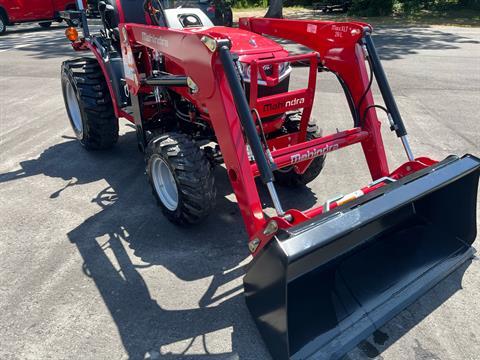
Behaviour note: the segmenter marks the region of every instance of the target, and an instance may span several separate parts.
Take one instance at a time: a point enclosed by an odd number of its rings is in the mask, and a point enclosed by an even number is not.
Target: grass
[[[383,17],[369,17],[351,16],[341,13],[331,13],[325,14],[318,12],[314,13],[312,9],[299,6],[294,7],[284,7],[284,17],[294,19],[308,19],[327,20],[346,21],[352,19],[358,20],[370,23],[374,25],[396,25],[400,26],[417,25],[461,26],[468,27],[480,27],[480,10],[471,10],[467,9],[444,11],[421,11],[412,15],[395,14],[391,16]],[[257,16],[262,17],[266,12],[266,8],[252,8],[234,9],[234,16],[236,22],[239,17]]]

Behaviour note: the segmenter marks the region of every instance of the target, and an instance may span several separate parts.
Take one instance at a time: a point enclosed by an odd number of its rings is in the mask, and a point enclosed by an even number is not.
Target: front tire
[[[169,221],[178,224],[195,224],[204,219],[214,207],[216,192],[214,181],[213,168],[203,151],[191,140],[184,134],[172,132],[160,135],[149,142],[146,152],[146,170],[149,181],[152,187],[152,191],[163,213]]]
[[[303,174],[296,173],[293,166],[277,170],[274,175],[276,182],[283,186],[294,187],[304,186],[312,181],[319,176],[325,165],[326,155],[323,155],[315,158]],[[293,114],[286,120],[285,127],[288,133],[291,133],[299,131],[300,123],[300,116]],[[308,124],[306,139],[308,141],[320,137],[317,125],[313,123]]]
[[[113,146],[118,140],[118,120],[115,115],[112,102],[107,84],[102,71],[96,59],[86,58],[75,59],[77,60],[65,61],[62,65],[62,87],[65,104],[71,125],[77,138],[84,147],[88,150],[98,150],[107,149]]]
[[[0,34],[2,34],[6,32],[7,26],[7,22],[6,17],[1,11],[0,13]]]

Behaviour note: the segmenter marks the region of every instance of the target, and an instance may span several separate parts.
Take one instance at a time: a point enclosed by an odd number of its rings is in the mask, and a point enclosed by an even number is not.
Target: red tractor
[[[277,359],[338,358],[471,257],[476,233],[476,205],[480,160],[472,155],[451,156],[440,162],[424,157],[415,157],[409,145],[406,130],[371,37],[372,27],[357,22],[307,21],[248,18],[240,19],[240,28],[215,27],[200,9],[169,7],[157,0],[117,0],[112,2],[100,1],[99,7],[104,28],[98,35],[90,33],[83,11],[64,14],[69,20],[80,19],[84,25],[82,38],[72,29],[66,30],[74,49],[92,55],[64,62],[62,69],[62,87],[69,118],[78,140],[88,150],[106,149],[114,145],[118,137],[118,118],[123,117],[135,125],[139,149],[145,154],[146,170],[153,192],[165,216],[176,224],[197,223],[215,209],[215,192],[214,166],[224,166],[233,187],[249,238],[248,246],[253,258],[244,279],[247,304],[272,355]],[[332,198],[308,210],[285,209],[278,197],[276,184],[302,187],[320,175],[327,154],[355,144],[361,144],[373,182],[349,194]],[[318,72],[329,72],[335,75],[344,89],[351,112],[353,128],[322,136],[310,121]],[[376,110],[387,112],[390,127],[403,143],[407,161],[394,171],[388,167]],[[308,83],[305,88],[289,90],[292,65],[308,68]],[[313,50],[304,54],[292,55],[266,34],[301,44]],[[264,212],[257,188],[265,185],[277,214],[269,216]],[[370,89],[375,78],[386,106],[376,104]]]

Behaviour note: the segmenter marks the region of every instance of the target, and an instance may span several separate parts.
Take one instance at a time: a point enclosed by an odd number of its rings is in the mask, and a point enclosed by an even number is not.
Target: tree
[[[268,10],[265,16],[267,18],[283,18],[283,0],[270,0],[270,2]]]
[[[392,14],[393,8],[394,0],[353,0],[350,8],[350,12],[356,15],[365,16],[386,16]],[[406,2],[415,3],[419,2],[423,2],[426,0],[399,0],[404,3]]]

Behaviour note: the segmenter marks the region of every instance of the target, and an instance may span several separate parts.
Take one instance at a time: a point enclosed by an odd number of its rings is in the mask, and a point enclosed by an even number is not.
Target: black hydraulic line
[[[344,80],[340,75],[340,74],[324,66],[320,66],[318,70],[320,72],[324,71],[332,74],[335,75],[341,86],[343,90],[347,100],[352,116],[354,120],[354,126],[357,127],[361,126],[360,120],[360,116],[358,112],[357,106],[356,106],[351,92],[347,84]]]
[[[371,63],[370,57],[367,57],[367,63],[368,61],[370,71],[369,72],[369,82],[367,87],[364,92],[360,98],[360,99],[357,106],[358,111],[360,111],[362,105],[365,100],[367,95],[372,87],[374,75],[373,74],[373,67]]]
[[[374,75],[386,106],[390,114],[394,124],[394,129],[398,137],[403,137],[407,135],[407,132],[402,119],[395,100],[379,57],[370,34],[367,30],[364,37],[366,47],[369,55]]]
[[[388,115],[386,116],[390,115],[388,109],[387,110],[384,106],[375,104],[376,105],[371,105],[366,108],[363,114],[362,120],[362,124],[364,123],[369,110],[373,108],[377,108],[382,110]],[[396,129],[391,129],[394,130]]]
[[[260,177],[265,184],[270,183],[274,180],[272,169],[271,169],[264,152],[262,146],[251,112],[235,68],[234,62],[229,48],[225,45],[221,45],[218,50],[220,57],[234,100],[238,114],[246,135],[249,144],[260,173]]]
[[[353,96],[347,84],[338,72],[334,71],[323,65],[319,64],[318,68],[318,72],[327,72],[332,74],[336,77],[340,84],[343,90],[347,100],[354,122],[354,126],[357,127],[361,126],[360,119],[359,111],[359,107],[357,107],[354,101]],[[296,66],[296,64],[300,64],[303,67],[310,67],[310,63],[302,61],[297,61],[299,62],[292,63],[292,66]],[[361,102],[358,104],[361,105]]]

